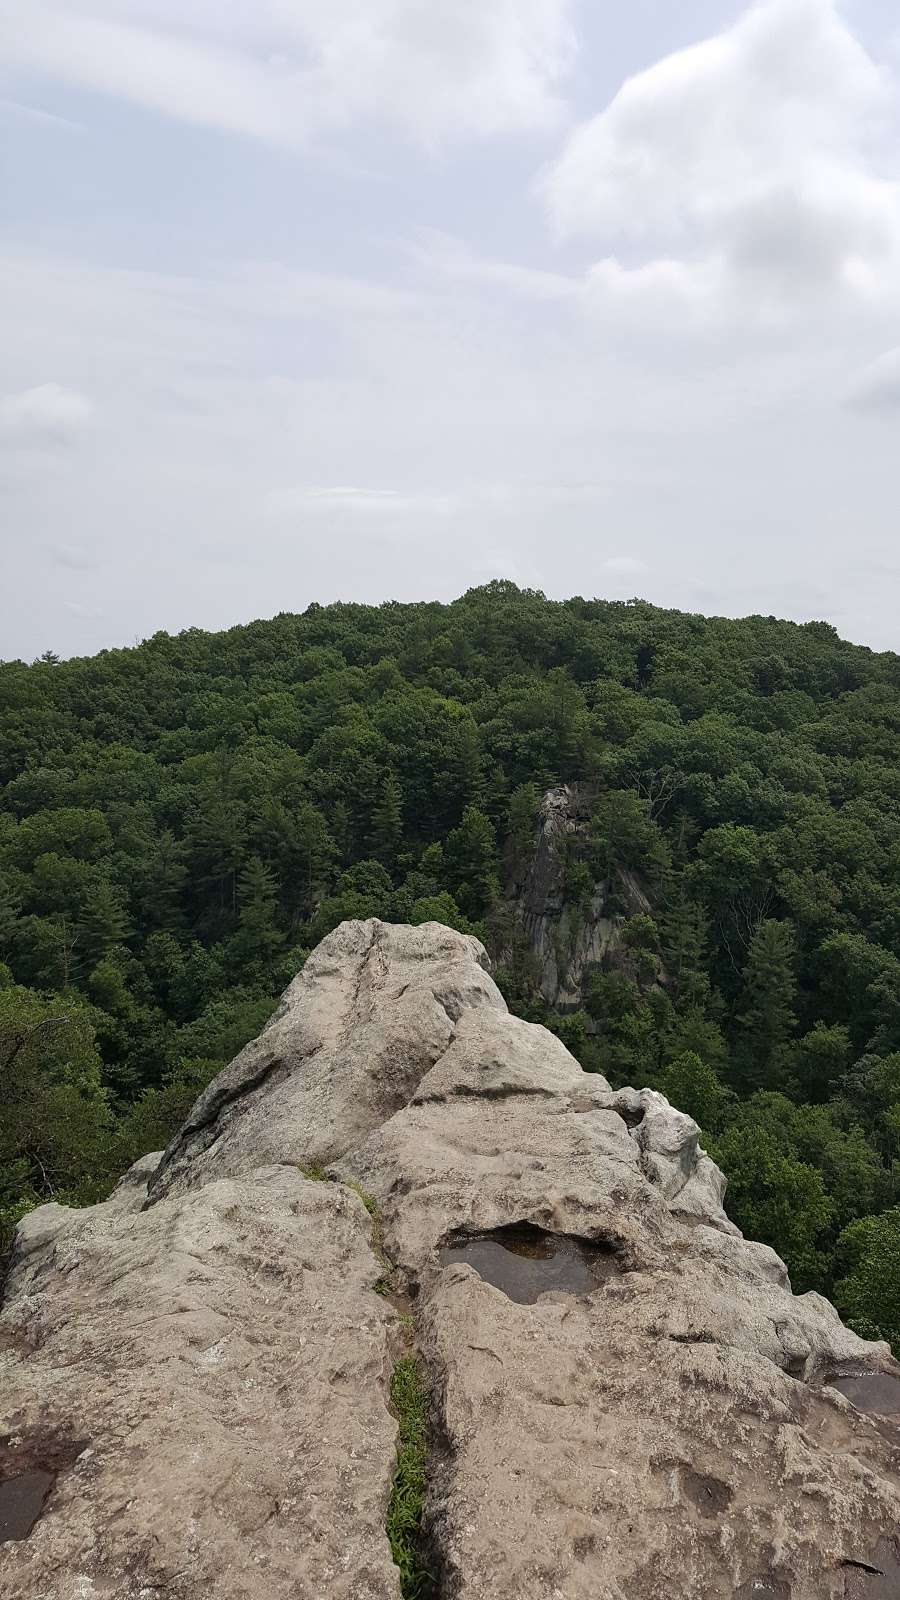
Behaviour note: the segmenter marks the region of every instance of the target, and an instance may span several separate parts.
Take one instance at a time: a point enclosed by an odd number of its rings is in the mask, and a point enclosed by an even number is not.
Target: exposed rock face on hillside
[[[396,1600],[401,1590],[384,1531],[397,1433],[387,1398],[392,1360],[412,1338],[428,1377],[433,1415],[425,1536],[439,1600],[844,1600],[900,1594],[900,1377],[886,1347],[859,1341],[819,1296],[793,1297],[778,1257],[740,1237],[722,1213],[722,1176],[698,1148],[697,1127],[651,1091],[618,1091],[582,1071],[554,1036],[508,1016],[477,942],[435,925],[401,929],[374,922],[344,924],[314,952],[266,1030],[207,1091],[165,1156],[142,1163],[106,1204],[81,1213],[45,1206],[21,1225],[0,1324],[0,1598],[8,1600]],[[412,1311],[412,1326],[375,1287],[389,1269]],[[350,1180],[375,1199],[376,1227]]]
[[[627,916],[651,911],[650,903],[633,874],[620,870],[615,884],[596,883],[587,902],[575,907],[565,892],[564,869],[566,845],[586,832],[590,810],[588,793],[577,786],[561,786],[547,792],[542,799],[533,855],[518,880],[509,885],[509,902],[526,938],[535,966],[537,987],[545,1003],[562,1014],[582,1007],[585,980],[590,968],[605,965],[617,950],[619,929]]]

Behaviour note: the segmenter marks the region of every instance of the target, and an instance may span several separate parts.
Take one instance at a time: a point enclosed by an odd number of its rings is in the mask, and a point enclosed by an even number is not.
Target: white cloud
[[[840,291],[869,302],[895,290],[900,259],[900,185],[878,158],[891,105],[889,80],[842,21],[833,0],[759,0],[728,31],[666,58],[624,84],[607,109],[575,130],[538,185],[558,236],[594,235],[606,240],[610,256],[595,269],[593,288],[618,297],[665,298],[676,304],[733,297],[762,311],[802,305],[818,291]]]
[[[96,556],[83,546],[63,543],[54,543],[47,547],[51,561],[56,566],[75,571],[88,571],[96,569],[99,563]]]
[[[900,412],[900,346],[884,353],[860,372],[851,386],[848,398],[851,406],[859,411],[882,412]]]
[[[421,513],[448,514],[454,509],[452,497],[417,491],[407,492],[394,489],[333,486],[329,487],[304,487],[273,491],[266,497],[265,508],[271,513],[281,516],[293,516],[301,514],[338,515],[345,514],[384,517]]]
[[[93,419],[94,407],[85,395],[55,383],[46,383],[0,399],[0,438],[28,444],[55,445],[71,443]]]
[[[434,277],[493,287],[522,299],[543,302],[565,301],[577,295],[580,285],[575,277],[526,266],[514,262],[481,257],[464,241],[436,229],[421,229],[412,253],[413,258]]]
[[[643,559],[627,556],[613,556],[602,562],[603,570],[620,575],[637,575],[645,573],[649,570],[648,564]]]
[[[559,92],[576,50],[568,0],[364,0],[261,0],[239,7],[220,5],[217,0],[194,0],[189,8],[167,0],[33,0],[24,8],[14,0],[0,0],[0,53],[9,65],[124,98],[175,118],[285,144],[362,122],[385,123],[426,142],[511,132],[547,125],[559,115]]]

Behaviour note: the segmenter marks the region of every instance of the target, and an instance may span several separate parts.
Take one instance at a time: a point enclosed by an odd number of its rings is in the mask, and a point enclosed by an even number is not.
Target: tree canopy
[[[0,1230],[44,1197],[83,1203],[106,1191],[127,1159],[167,1138],[204,1082],[256,1031],[314,943],[345,917],[438,918],[485,938],[512,1006],[558,1030],[583,1061],[619,1082],[654,1083],[696,1116],[731,1181],[729,1208],[738,1224],[784,1253],[797,1286],[830,1292],[857,1325],[900,1339],[888,1262],[896,1255],[900,1162],[900,658],[844,643],[826,623],[796,625],[757,615],[737,622],[603,600],[554,600],[496,581],[447,604],[329,605],[212,635],[195,629],[84,659],[0,662]],[[577,905],[600,878],[614,900],[622,874],[636,875],[649,908],[622,927],[619,960],[589,975],[582,1015],[547,1016],[503,901],[527,860],[541,791],[558,782],[583,784],[594,803],[582,846],[566,861],[566,892]]]

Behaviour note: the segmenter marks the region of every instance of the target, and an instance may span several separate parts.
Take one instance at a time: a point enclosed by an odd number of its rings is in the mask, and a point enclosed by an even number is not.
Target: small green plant
[[[376,1200],[355,1179],[344,1179],[345,1186],[353,1190],[362,1202],[372,1220],[371,1247],[378,1261],[388,1274],[392,1273],[394,1265],[386,1255],[383,1246],[382,1224]],[[385,1293],[388,1286],[382,1278],[375,1286],[376,1292]]]
[[[426,1444],[427,1398],[420,1364],[414,1356],[406,1356],[397,1361],[392,1374],[390,1394],[399,1427],[396,1464],[388,1510],[386,1528],[393,1559],[399,1570],[403,1600],[424,1600],[430,1584],[430,1575],[422,1560],[420,1545],[421,1520],[426,1486]]]
[[[359,1197],[370,1216],[377,1222],[378,1218],[378,1210],[377,1203],[373,1196],[365,1190],[357,1180],[351,1179],[344,1179],[345,1186],[351,1188]]]
[[[327,1181],[327,1177],[325,1169],[320,1164],[303,1164],[297,1163],[297,1169],[303,1177],[311,1181],[323,1182]]]

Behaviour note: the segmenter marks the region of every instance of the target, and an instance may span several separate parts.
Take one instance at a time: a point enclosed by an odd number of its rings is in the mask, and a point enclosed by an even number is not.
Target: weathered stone
[[[285,1160],[316,1166],[338,1157],[407,1102],[421,1079],[445,1051],[462,1011],[484,1007],[505,1011],[504,1003],[487,970],[487,958],[478,942],[435,923],[417,927],[393,926],[374,920],[345,923],[321,943],[287,991],[268,1026],[202,1094],[177,1138],[166,1152],[151,1184],[151,1197],[180,1192],[216,1176],[234,1175],[268,1162]]]
[[[440,1600],[835,1600],[890,1592],[900,1503],[899,1369],[884,1346],[858,1340],[819,1295],[794,1296],[776,1253],[742,1238],[722,1211],[724,1179],[700,1147],[697,1126],[650,1090],[618,1090],[582,1070],[553,1035],[508,1016],[478,943],[434,925],[413,929],[345,923],[316,950],[267,1029],[205,1093],[161,1162],[149,1157],[105,1205],[78,1215],[47,1206],[22,1225],[0,1330],[5,1433],[24,1470],[54,1477],[31,1533],[0,1547],[1,1600],[263,1599],[395,1600],[398,1591],[383,1529],[396,1432],[385,1401],[396,1319],[374,1289],[379,1272],[363,1204],[341,1180],[353,1180],[375,1197],[380,1241],[410,1299],[433,1398],[433,1447],[426,1517]],[[308,1182],[296,1167],[328,1161],[331,1182]],[[44,1480],[29,1479],[20,1499],[39,1501]]]
[[[53,1483],[30,1535],[0,1545],[1,1600],[195,1600],[395,1600],[400,1591],[383,1530],[396,1437],[385,1390],[387,1308],[373,1289],[380,1268],[369,1247],[370,1220],[359,1198],[346,1188],[307,1181],[292,1167],[271,1167],[133,1213],[114,1204],[62,1215],[39,1241],[34,1224],[12,1273],[0,1324],[1,1478],[11,1484],[37,1469]]]

